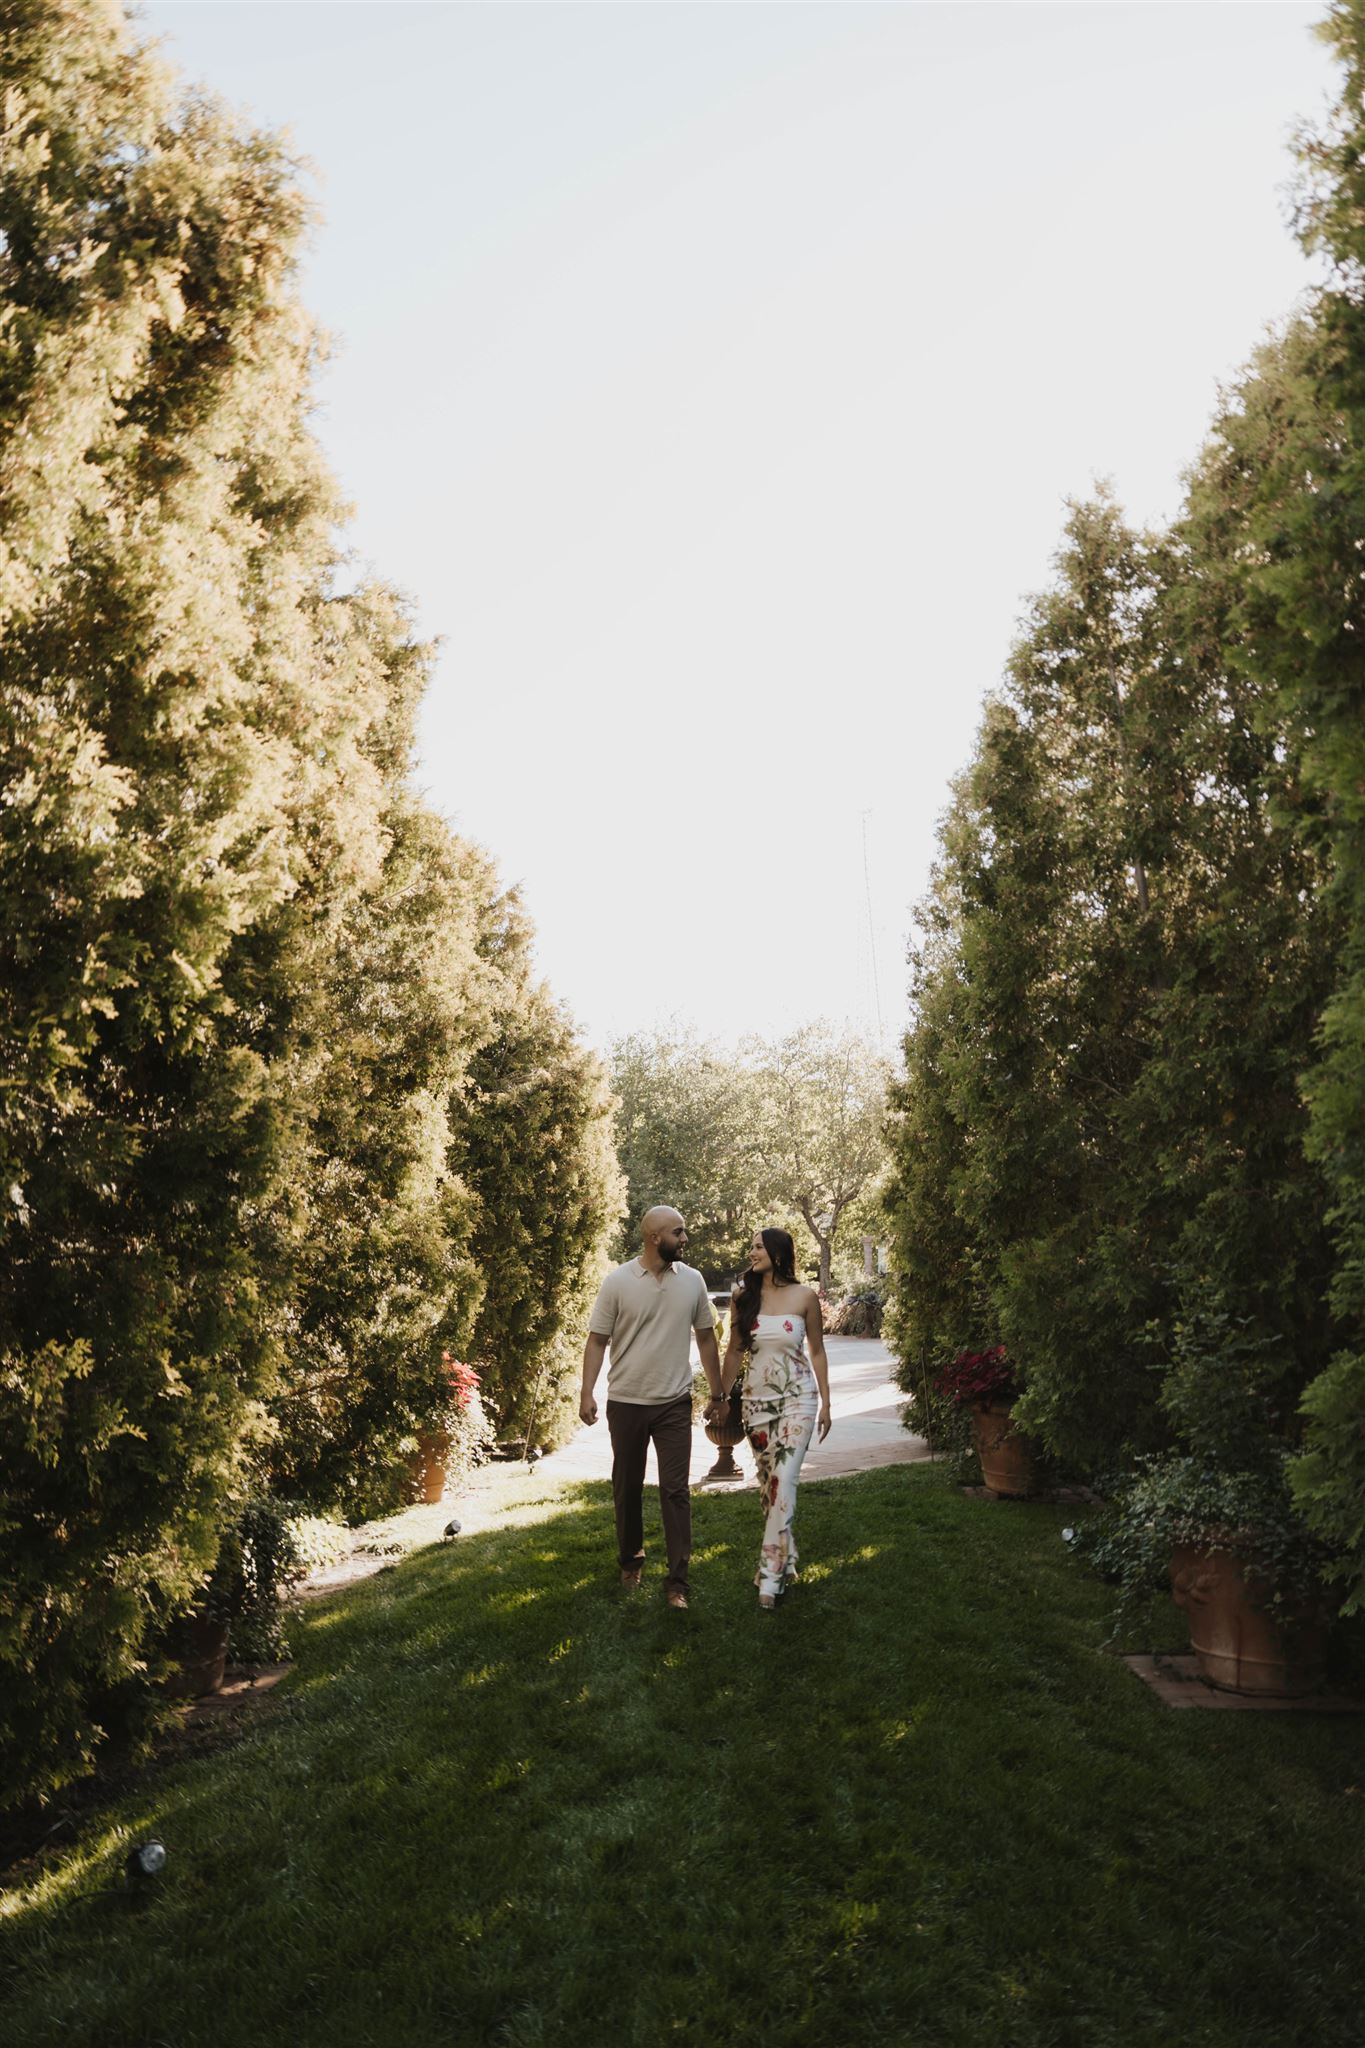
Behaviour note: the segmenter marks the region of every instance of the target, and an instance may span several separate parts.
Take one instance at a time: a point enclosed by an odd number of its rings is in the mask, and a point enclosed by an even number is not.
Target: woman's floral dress
[[[743,1383],[742,1414],[757,1469],[760,1502],[765,1518],[760,1564],[754,1580],[761,1594],[776,1594],[797,1576],[798,1555],[793,1528],[797,1479],[814,1427],[818,1409],[817,1385],[806,1347],[805,1321],[801,1315],[759,1314]]]

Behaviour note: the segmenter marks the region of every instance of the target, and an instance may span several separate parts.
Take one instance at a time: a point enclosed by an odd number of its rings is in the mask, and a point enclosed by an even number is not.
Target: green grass
[[[7,2043],[322,2048],[658,2044],[1058,2044],[1058,2048],[1326,2048],[1358,2042],[1365,1941],[1365,1722],[1303,1716],[1170,1712],[1102,1648],[1106,1593],[1067,1556],[1058,1529],[1075,1511],[964,1500],[932,1467],[901,1467],[806,1488],[799,1519],[808,1575],[774,1616],[758,1614],[749,1582],[757,1530],[754,1496],[698,1499],[692,1612],[667,1612],[656,1567],[633,1602],[616,1592],[607,1490],[587,1486],[543,1521],[434,1548],[309,1610],[288,1690],[231,1749],[151,1774],[6,1903],[1,2035]],[[171,1852],[164,1886],[139,1905],[116,1882],[126,1845],[154,1829]]]

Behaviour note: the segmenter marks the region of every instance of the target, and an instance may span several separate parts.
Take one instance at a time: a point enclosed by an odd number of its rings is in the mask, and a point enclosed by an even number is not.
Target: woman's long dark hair
[[[732,1312],[732,1327],[738,1334],[741,1350],[748,1353],[753,1350],[755,1329],[761,1299],[763,1275],[750,1266],[736,1292]],[[772,1265],[772,1281],[775,1286],[796,1284],[795,1248],[792,1236],[785,1230],[775,1227],[761,1229],[759,1234]]]

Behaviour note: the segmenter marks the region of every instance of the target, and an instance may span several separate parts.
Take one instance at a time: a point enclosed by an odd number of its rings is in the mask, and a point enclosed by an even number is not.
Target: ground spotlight
[[[129,1853],[125,1863],[125,1869],[130,1882],[136,1885],[144,1885],[158,1878],[164,1871],[167,1861],[167,1852],[160,1838],[152,1837],[136,1845]]]

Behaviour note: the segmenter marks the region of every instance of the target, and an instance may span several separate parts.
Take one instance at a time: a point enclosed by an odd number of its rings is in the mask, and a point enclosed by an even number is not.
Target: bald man
[[[666,1594],[670,1608],[687,1609],[691,1534],[689,1472],[692,1428],[690,1343],[693,1332],[713,1399],[720,1398],[720,1365],[711,1304],[702,1274],[681,1261],[688,1237],[682,1216],[672,1207],[655,1206],[641,1220],[641,1254],[607,1274],[593,1307],[584,1356],[580,1412],[584,1423],[592,1427],[599,1417],[594,1389],[605,1355],[610,1352],[606,1414],[613,1452],[612,1477],[621,1583],[628,1591],[639,1589],[643,1565],[643,1486],[649,1443],[655,1448],[668,1571]]]

